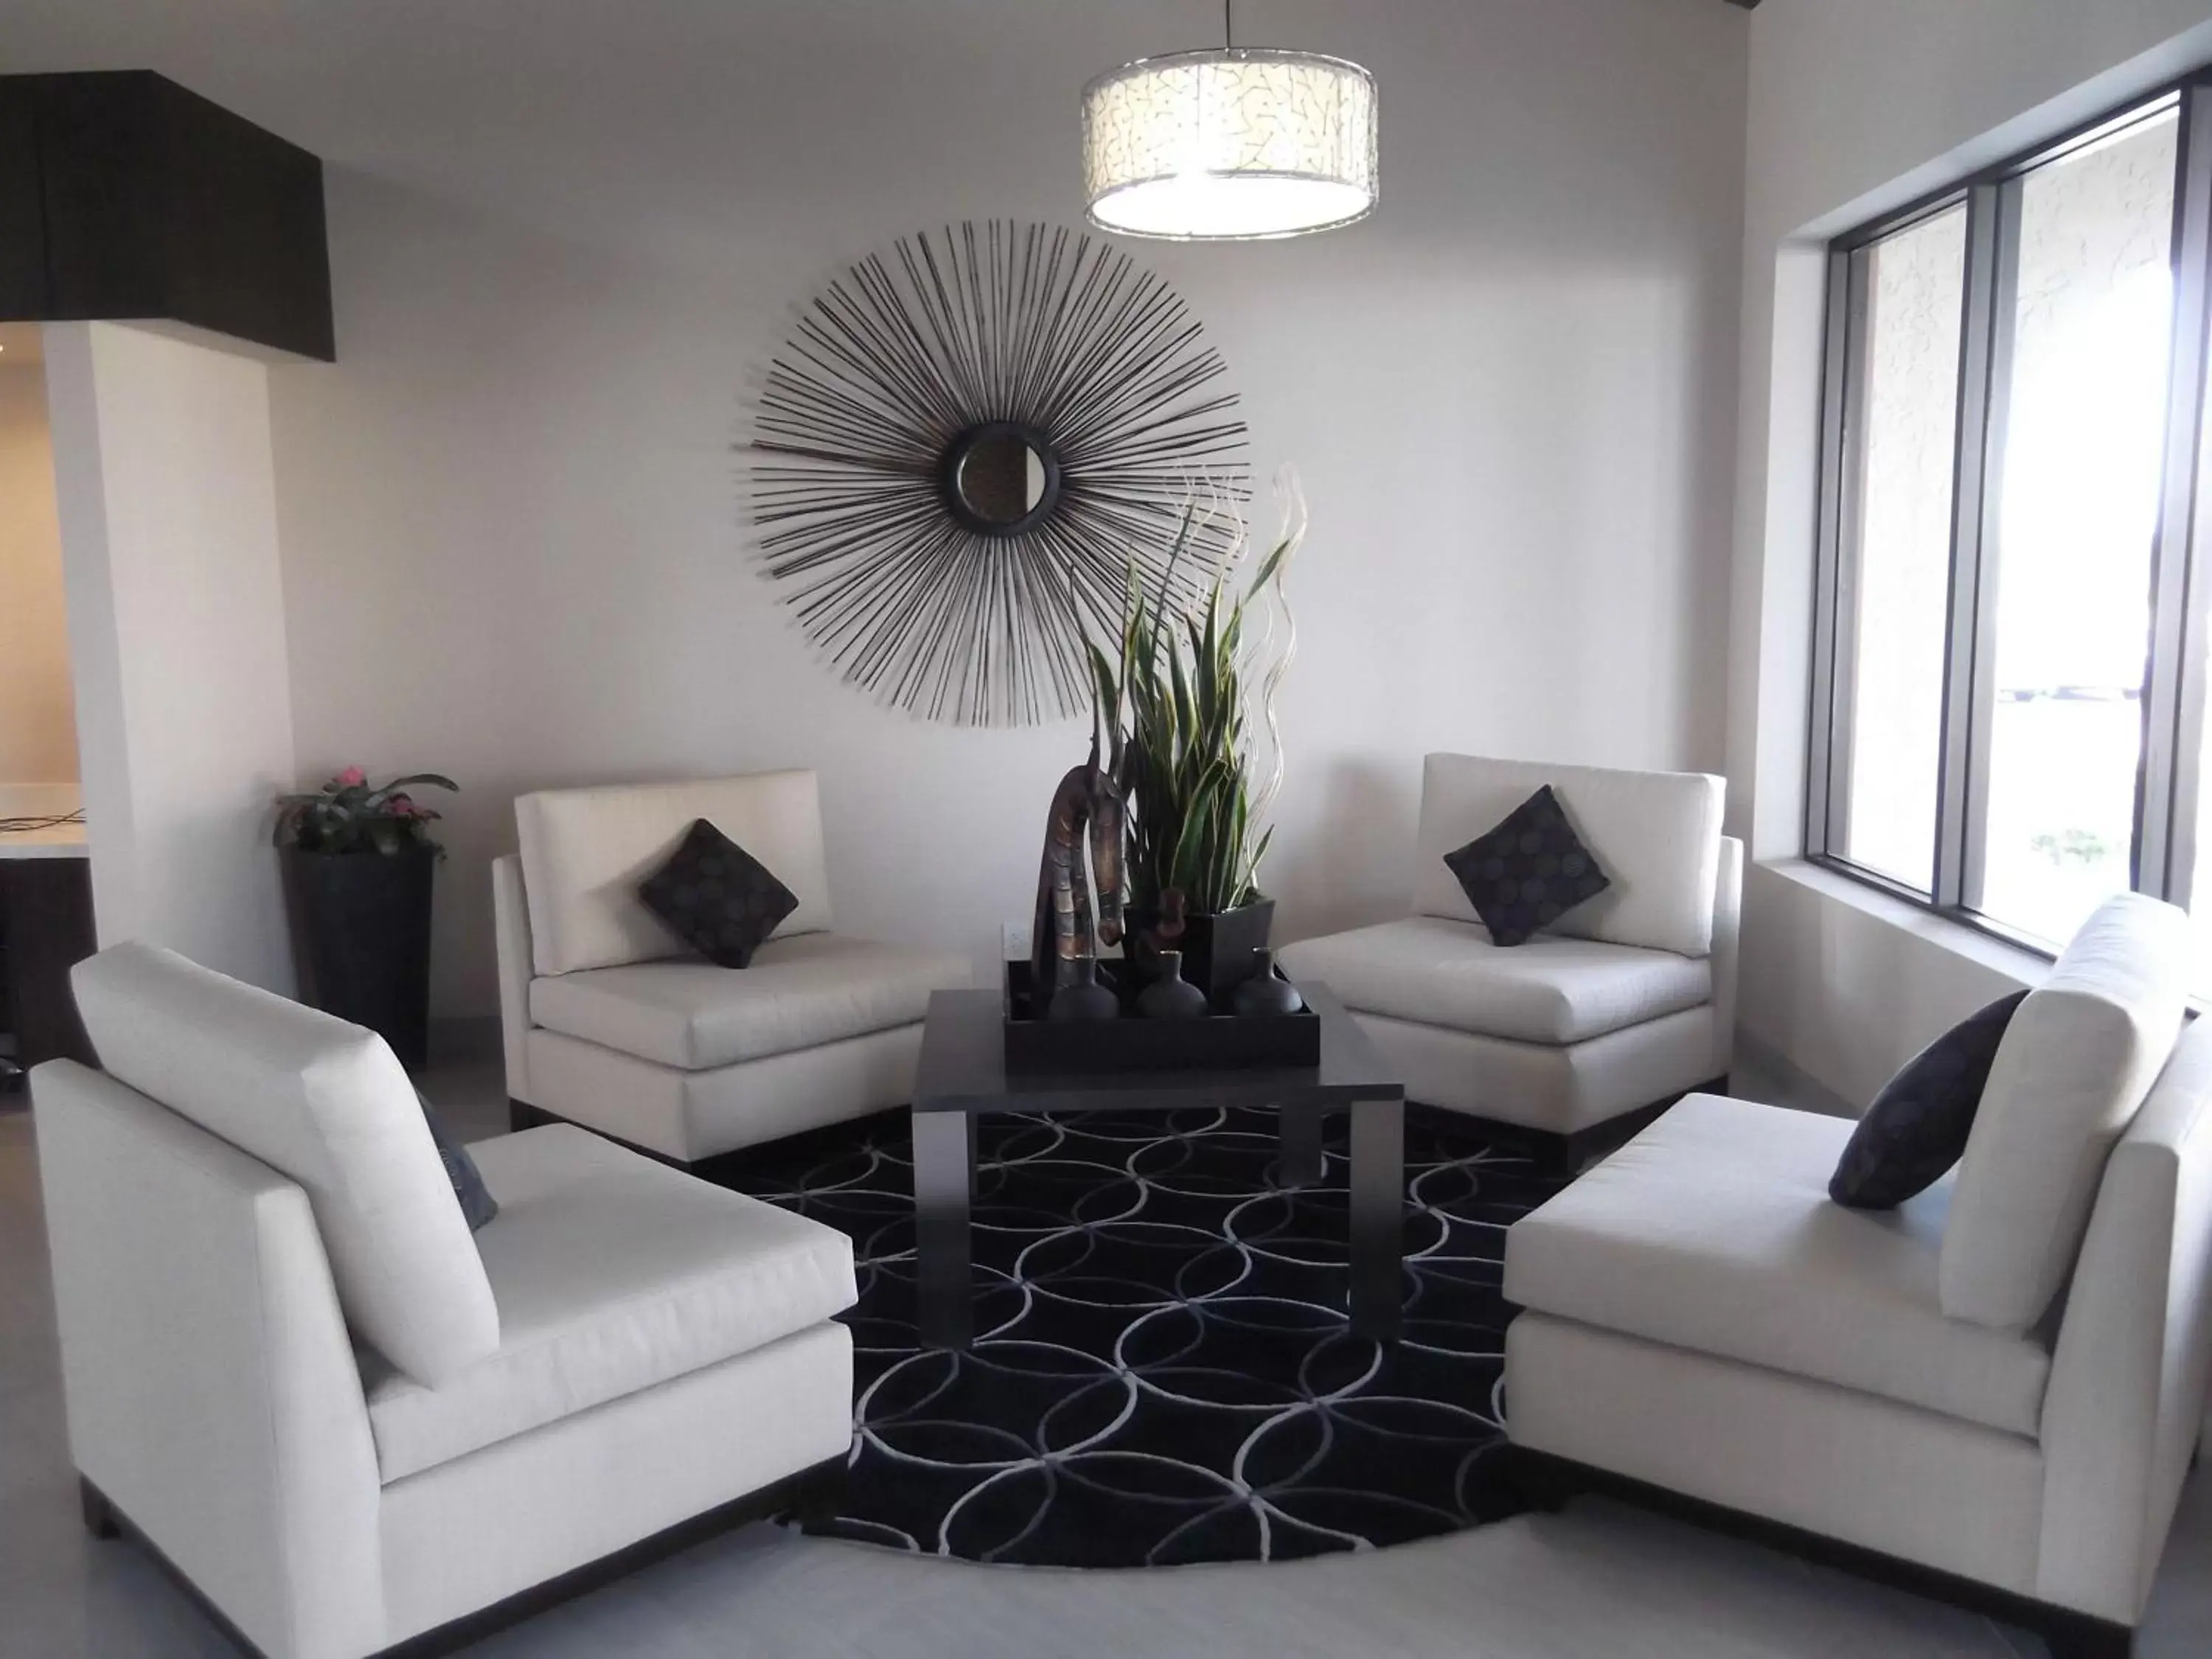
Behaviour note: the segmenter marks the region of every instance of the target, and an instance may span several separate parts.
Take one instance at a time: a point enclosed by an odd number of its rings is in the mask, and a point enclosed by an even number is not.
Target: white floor
[[[1981,1620],[1621,1507],[1583,1501],[1559,1516],[1534,1516],[1403,1548],[1295,1564],[1104,1574],[980,1567],[793,1536],[762,1525],[711,1541],[470,1650],[489,1659],[804,1659],[804,1656],[1205,1656],[1208,1659],[1414,1655],[1493,1659],[1998,1659],[2042,1653],[2040,1644]],[[65,1442],[29,1119],[0,1112],[0,1659],[189,1659],[232,1651],[134,1545],[94,1545],[81,1530]],[[2194,1477],[2154,1594],[2139,1659],[2204,1659],[2212,1655],[2212,1477]],[[497,1078],[480,1069],[441,1073],[428,1085],[465,1135],[493,1133],[501,1113]]]

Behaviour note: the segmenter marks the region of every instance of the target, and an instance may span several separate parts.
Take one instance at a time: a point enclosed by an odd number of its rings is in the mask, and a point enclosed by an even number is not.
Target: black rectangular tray
[[[1309,1008],[1292,1015],[1241,1018],[1218,1012],[1198,1020],[1146,1019],[1135,1012],[1135,987],[1120,983],[1122,963],[1108,960],[1098,963],[1099,981],[1115,989],[1124,1007],[1119,1020],[1054,1023],[1033,1014],[1030,1008],[1031,965],[1026,959],[1007,961],[1003,989],[1006,1067],[1009,1074],[1082,1073],[1218,1069],[1297,1069],[1319,1066],[1322,1019]]]

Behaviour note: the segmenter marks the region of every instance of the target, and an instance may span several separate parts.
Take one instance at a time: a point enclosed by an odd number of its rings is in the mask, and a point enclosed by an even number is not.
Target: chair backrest
[[[544,791],[518,797],[515,808],[535,973],[548,975],[679,956],[690,949],[641,902],[638,885],[669,855],[694,821],[706,818],[775,875],[799,902],[771,937],[827,931],[832,925],[817,777],[811,770],[788,770],[720,779]]]
[[[1946,1315],[2000,1328],[2025,1329],[2040,1321],[2063,1288],[2079,1249],[2109,1152],[2136,1115],[2174,1048],[2183,1019],[2193,954],[2189,919],[2178,908],[2136,893],[2111,897],[2083,924],[2040,985],[2021,1003],[2007,1026],[1990,1071],[1960,1165],[1944,1234],[1939,1275],[1941,1304]]]
[[[1724,779],[1704,774],[1634,771],[1514,761],[1438,753],[1425,757],[1413,896],[1415,914],[1472,922],[1480,919],[1443,856],[1489,830],[1542,785],[1551,784],[1572,824],[1613,884],[1607,891],[1578,906],[1546,931],[1701,957],[1711,951],[1725,788]]]
[[[2041,1430],[2047,1467],[2038,1595],[2122,1623],[2135,1623],[2145,1602],[2203,1422],[2212,1366],[2212,1018],[2197,1018],[2180,1037],[2141,1109],[2106,1158],[2057,1330]]]
[[[349,1327],[399,1369],[427,1384],[442,1382],[498,1349],[501,1329],[490,1285],[414,1090],[387,1044],[373,1032],[212,972],[164,949],[129,941],[78,963],[71,973],[76,1001],[106,1073],[296,1182],[307,1194]]]

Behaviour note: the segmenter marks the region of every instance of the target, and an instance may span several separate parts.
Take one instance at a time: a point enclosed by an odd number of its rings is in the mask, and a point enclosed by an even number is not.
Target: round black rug
[[[1288,1193],[1277,1187],[1278,1130],[1273,1112],[1205,1110],[981,1120],[974,1218],[977,1340],[967,1352],[923,1350],[915,1340],[910,1145],[903,1112],[747,1152],[717,1175],[730,1184],[841,1228],[854,1238],[860,1300],[848,1317],[856,1345],[855,1454],[843,1509],[828,1534],[981,1561],[1097,1568],[1278,1559],[1397,1543],[1502,1518],[1521,1506],[1502,1478],[1500,1264],[1504,1228],[1562,1184],[1446,1113],[1408,1109],[1404,1336],[1389,1350],[1348,1330],[1345,1118],[1333,1114],[1322,1183]]]

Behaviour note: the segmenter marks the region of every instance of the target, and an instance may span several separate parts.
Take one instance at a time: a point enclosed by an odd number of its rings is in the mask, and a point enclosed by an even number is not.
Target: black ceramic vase
[[[1160,974],[1160,957],[1169,948],[1181,951],[1182,979],[1200,990],[1211,1007],[1227,1012],[1235,988],[1254,972],[1253,950],[1268,944],[1275,902],[1265,898],[1236,910],[1216,915],[1194,914],[1187,916],[1181,937],[1156,947],[1148,935],[1159,921],[1157,909],[1132,905],[1126,915],[1125,955],[1135,961],[1139,973],[1148,980]]]
[[[1146,1018],[1158,1019],[1190,1019],[1204,1018],[1209,1012],[1206,994],[1182,977],[1182,954],[1170,950],[1158,954],[1159,974],[1139,997],[1139,1010]]]
[[[286,848],[282,855],[302,1002],[378,1032],[410,1072],[426,1064],[433,878],[437,854],[431,847],[410,846],[390,855],[372,852],[329,854]]]
[[[1054,992],[1047,1012],[1048,1019],[1057,1022],[1113,1020],[1120,1016],[1120,1003],[1114,991],[1097,981],[1096,959],[1084,957],[1072,964],[1073,979]]]
[[[1297,1014],[1304,1006],[1302,995],[1290,981],[1275,975],[1273,950],[1263,947],[1255,949],[1253,975],[1237,986],[1231,998],[1232,1012],[1240,1018],[1279,1017]]]

